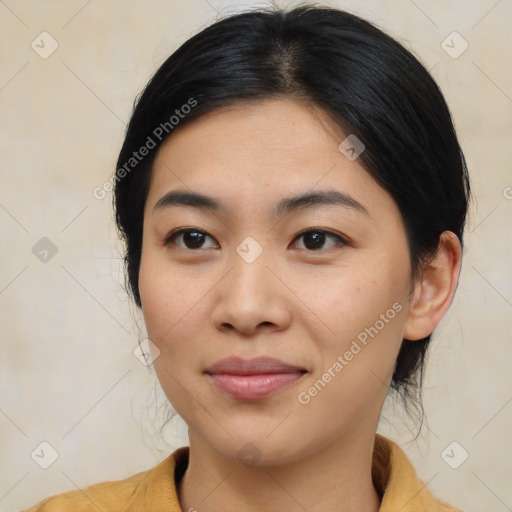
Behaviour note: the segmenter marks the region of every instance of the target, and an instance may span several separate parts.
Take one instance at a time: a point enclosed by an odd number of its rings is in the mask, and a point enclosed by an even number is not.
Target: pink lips
[[[306,371],[298,367],[287,364],[274,358],[261,357],[247,360],[239,358],[230,358],[219,361],[206,371],[218,389],[236,399],[249,400],[254,400],[267,397],[302,377]]]

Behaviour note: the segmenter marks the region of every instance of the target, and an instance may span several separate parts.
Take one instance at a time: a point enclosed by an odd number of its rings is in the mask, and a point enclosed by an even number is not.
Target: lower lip
[[[278,373],[266,374],[244,375],[222,374],[212,374],[210,375],[215,385],[223,392],[237,399],[250,400],[254,400],[267,397],[296,381],[302,377],[304,373],[298,372],[291,373]]]

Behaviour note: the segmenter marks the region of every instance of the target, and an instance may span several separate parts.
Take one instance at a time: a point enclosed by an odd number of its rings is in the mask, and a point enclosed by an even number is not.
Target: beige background
[[[0,512],[24,508],[47,496],[109,479],[120,479],[153,466],[187,441],[182,421],[176,420],[164,431],[169,447],[157,437],[165,402],[152,374],[131,354],[144,330],[136,328],[137,317],[120,284],[119,247],[112,221],[111,198],[95,199],[91,192],[111,176],[134,98],[164,59],[184,41],[220,15],[257,3],[214,0],[160,1],[0,1],[0,82],[1,156],[0,225],[1,234],[0,307],[1,354],[0,359]],[[342,0],[324,3],[348,9],[375,22],[415,52],[436,77],[450,105],[471,172],[475,200],[466,239],[467,245],[459,292],[433,343],[424,396],[428,425],[416,442],[398,408],[386,407],[380,431],[398,441],[411,458],[419,474],[436,495],[470,512],[512,510],[511,434],[512,430],[511,342],[512,284],[510,257],[512,250],[512,206],[511,139],[512,89],[511,62],[512,0],[451,1],[401,0],[356,2]],[[59,456],[45,471],[30,456],[43,440],[53,445]],[[450,468],[440,454],[454,440],[470,454],[458,469]],[[455,30],[470,46],[459,58],[451,58],[440,45]],[[58,49],[45,60],[30,47],[44,30],[58,42]],[[59,251],[44,264],[31,249],[43,237],[48,237]]]

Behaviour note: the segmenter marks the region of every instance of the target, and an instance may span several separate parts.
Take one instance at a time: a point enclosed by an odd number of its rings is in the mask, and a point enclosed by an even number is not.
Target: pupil
[[[315,250],[320,249],[323,244],[325,240],[325,234],[323,233],[316,232],[314,233],[310,233],[305,235],[305,238],[304,243],[307,248]],[[309,242],[313,242],[310,245]]]
[[[184,234],[184,240],[186,245],[190,247],[197,248],[201,246],[203,241],[202,239],[204,235],[202,233],[196,232],[188,232]]]

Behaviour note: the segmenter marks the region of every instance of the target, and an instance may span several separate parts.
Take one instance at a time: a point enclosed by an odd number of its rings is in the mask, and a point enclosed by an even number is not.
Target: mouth
[[[230,358],[219,361],[205,371],[217,389],[233,398],[241,400],[258,400],[272,395],[278,391],[291,385],[308,372],[303,368],[298,367],[273,358],[261,357],[247,360],[239,358]]]

